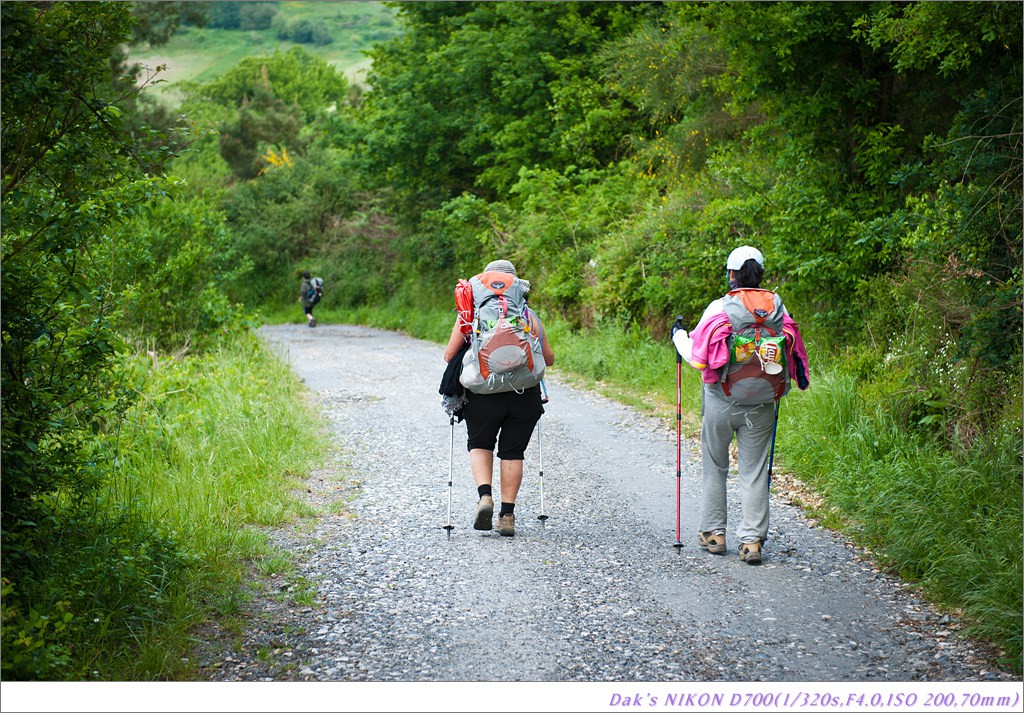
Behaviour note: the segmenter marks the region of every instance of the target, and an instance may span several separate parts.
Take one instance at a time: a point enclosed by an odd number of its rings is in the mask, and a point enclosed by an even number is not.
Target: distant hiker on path
[[[513,264],[505,259],[488,263],[485,271],[467,281],[461,279],[456,290],[456,302],[460,309],[443,356],[446,363],[459,358],[462,362],[461,382],[465,389],[466,401],[459,412],[467,423],[467,447],[479,497],[474,523],[475,530],[493,530],[493,464],[495,445],[500,461],[500,508],[497,531],[504,536],[513,536],[515,501],[522,482],[525,451],[543,411],[540,385],[544,367],[554,364],[554,356],[539,318],[525,303],[530,283],[518,278]]]
[[[307,270],[302,273],[302,281],[300,285],[300,294],[299,299],[303,308],[303,314],[311,328],[316,326],[316,320],[313,315],[313,308],[320,301],[322,294],[322,284],[323,282],[321,278],[311,278],[310,274]]]
[[[703,385],[701,449],[702,453],[702,501],[698,544],[712,554],[726,553],[726,479],[729,467],[729,447],[735,434],[738,451],[738,480],[742,517],[736,532],[741,560],[753,565],[760,563],[769,525],[770,446],[773,450],[779,400],[788,392],[792,378],[802,390],[808,388],[807,355],[797,324],[790,318],[779,294],[759,288],[765,270],[762,252],[748,245],[735,249],[725,262],[731,291],[710,303],[690,335],[679,323],[673,327],[672,340],[683,359],[702,372]]]

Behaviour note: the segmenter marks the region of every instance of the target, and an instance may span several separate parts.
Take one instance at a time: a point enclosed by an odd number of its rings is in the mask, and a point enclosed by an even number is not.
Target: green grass
[[[275,29],[249,31],[191,27],[184,28],[165,45],[152,48],[138,48],[129,53],[130,60],[144,64],[154,71],[159,64],[168,67],[157,76],[164,82],[155,86],[156,94],[169,103],[178,103],[181,98],[174,85],[182,81],[210,81],[224,74],[246,56],[273,54],[276,49],[285,52],[295,46],[300,46],[310,53],[321,57],[346,75],[350,83],[363,84],[370,61],[364,54],[374,43],[398,34],[401,28],[394,22],[392,10],[377,2],[345,2],[332,0],[316,2],[280,2],[278,12],[290,20],[305,17],[331,29],[333,42],[327,45],[301,44],[279,39]]]
[[[941,605],[960,610],[969,618],[969,632],[996,642],[1005,649],[1007,666],[1021,671],[1022,630],[1021,584],[1024,574],[1020,552],[1022,526],[1021,441],[1012,434],[995,434],[957,452],[945,452],[911,438],[880,414],[865,412],[858,400],[852,379],[825,374],[807,398],[807,407],[795,413],[787,429],[789,435],[782,446],[801,478],[815,485],[846,518],[850,533],[908,581],[919,583],[930,598]]]
[[[678,397],[683,430],[687,436],[698,436],[700,427],[701,379],[698,372],[685,363],[677,369],[676,352],[670,342],[656,343],[636,328],[625,329],[615,324],[605,324],[587,331],[573,331],[554,319],[549,326],[549,338],[556,353],[556,363],[562,373],[584,379],[588,385],[606,395],[664,420],[674,428],[676,404]]]
[[[136,406],[120,439],[123,446],[121,473],[112,492],[113,500],[138,503],[146,517],[163,525],[175,542],[189,553],[192,564],[174,586],[169,587],[163,623],[137,636],[138,660],[111,658],[100,679],[191,679],[195,672],[181,660],[188,655],[193,627],[214,615],[223,626],[242,609],[248,596],[246,584],[253,569],[263,574],[291,574],[291,556],[273,550],[259,527],[281,525],[315,514],[299,497],[306,473],[326,460],[324,426],[309,407],[304,390],[287,366],[271,355],[253,335],[225,345],[214,354],[177,361],[167,358],[150,366],[143,398]],[[306,599],[305,587],[295,595]]]

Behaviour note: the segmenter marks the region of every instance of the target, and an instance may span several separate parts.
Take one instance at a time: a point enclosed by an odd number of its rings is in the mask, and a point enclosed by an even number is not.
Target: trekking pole
[[[452,501],[452,482],[453,464],[454,442],[454,430],[455,418],[453,413],[450,417],[451,432],[450,445],[449,472],[448,483],[448,495],[447,524],[443,527],[447,532],[447,536],[450,541],[451,532],[454,526],[451,523]]]
[[[544,504],[543,456],[541,421],[538,421],[537,430],[538,440],[539,462],[540,496],[540,507],[541,513],[538,517],[542,524],[542,530],[548,517],[545,513]],[[549,401],[547,394],[546,388],[543,381],[541,381],[541,391],[542,395],[541,402],[543,404]]]
[[[677,457],[676,464],[676,539],[674,546],[678,554],[682,548],[681,533],[681,376],[682,356],[676,348],[677,381],[676,418],[677,429],[676,452]],[[678,316],[673,326],[673,333],[677,327],[682,329],[682,316]]]
[[[768,469],[768,487],[770,491],[771,480],[773,469],[774,452],[775,448],[777,428],[781,403],[781,399],[777,399],[775,405],[775,415],[774,419]]]
[[[540,495],[540,505],[541,513],[538,517],[542,524],[542,530],[544,527],[545,522],[548,517],[544,511],[543,458],[542,433],[539,421],[538,423],[538,439],[539,461]]]

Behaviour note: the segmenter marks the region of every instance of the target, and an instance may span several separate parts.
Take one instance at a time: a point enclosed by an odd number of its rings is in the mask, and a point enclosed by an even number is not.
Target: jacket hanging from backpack
[[[456,300],[460,315],[460,324],[469,337],[470,346],[463,359],[463,368],[460,380],[464,387],[473,393],[488,394],[512,391],[521,392],[541,383],[545,367],[539,323],[531,314],[526,301],[529,283],[507,273],[492,271],[478,274],[468,281],[460,281],[460,286],[456,288]],[[465,321],[466,290],[462,282],[467,282],[472,294],[472,310],[468,329],[461,323]],[[459,305],[461,289],[463,304]]]
[[[727,365],[730,359],[728,339],[731,335],[731,327],[728,315],[719,308],[719,311],[707,314],[685,339],[689,344],[689,355],[684,357],[692,367],[700,371],[704,384],[720,384],[723,367]],[[809,388],[808,354],[798,325],[787,312],[783,314],[783,331],[786,336],[786,346],[790,380],[802,390]]]
[[[465,388],[460,381],[464,357],[469,348],[469,343],[465,341],[448,363],[442,377],[439,387],[439,393],[442,397],[442,405],[446,412],[460,422],[464,419],[462,412],[468,400],[465,394]]]

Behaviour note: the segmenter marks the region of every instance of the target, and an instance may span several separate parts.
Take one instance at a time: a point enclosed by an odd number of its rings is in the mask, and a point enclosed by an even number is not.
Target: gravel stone
[[[793,502],[795,485],[778,473],[773,480],[770,532],[760,567],[740,562],[732,524],[739,521],[735,481],[730,479],[729,547],[725,556],[710,555],[696,545],[699,487],[699,442],[684,441],[680,547],[676,547],[676,447],[674,427],[560,379],[556,365],[546,379],[550,403],[526,455],[525,477],[516,508],[516,536],[472,530],[477,495],[468,464],[465,423],[450,424],[437,391],[444,365],[441,346],[395,333],[354,326],[263,326],[258,332],[292,367],[315,397],[331,432],[336,456],[308,479],[306,497],[322,514],[305,522],[268,530],[275,545],[294,554],[300,574],[297,582],[256,574],[244,632],[210,629],[196,652],[203,681],[518,681],[528,682],[640,681],[1016,681],[996,665],[996,651],[960,635],[960,621],[923,601],[915,588],[886,573],[864,552],[807,517]]]

